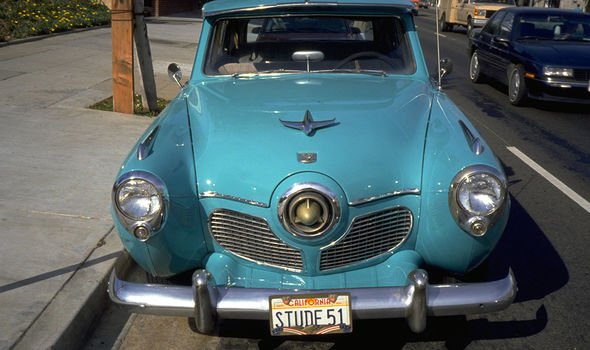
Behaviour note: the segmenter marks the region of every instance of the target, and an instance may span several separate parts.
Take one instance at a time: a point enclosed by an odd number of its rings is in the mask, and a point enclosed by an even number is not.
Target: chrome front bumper
[[[517,290],[515,279],[511,270],[504,279],[488,282],[462,284],[432,285],[428,284],[428,275],[424,270],[418,269],[409,274],[410,285],[399,287],[357,288],[337,291],[350,293],[352,302],[352,313],[354,319],[406,318],[411,331],[422,332],[426,327],[427,316],[444,316],[486,313],[506,309],[515,298]],[[145,284],[127,282],[117,278],[115,270],[110,275],[108,292],[112,301],[129,309],[130,312],[150,314],[194,317],[197,328],[201,333],[211,333],[214,329],[217,317],[231,319],[269,319],[269,297],[278,294],[284,294],[286,290],[267,289],[227,288],[214,286],[210,281],[210,274],[205,270],[196,270],[192,278],[192,286]],[[309,293],[309,290],[289,290],[288,293],[297,294]],[[336,292],[330,290],[313,290],[313,293],[325,293]]]

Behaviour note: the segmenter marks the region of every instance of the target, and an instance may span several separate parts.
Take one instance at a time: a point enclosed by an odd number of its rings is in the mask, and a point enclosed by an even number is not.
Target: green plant
[[[78,28],[84,28],[108,24],[111,18],[110,11],[100,0],[0,0],[0,41],[4,41],[38,35],[67,31]]]
[[[157,98],[155,111],[145,111],[144,112],[140,94],[135,94],[134,99],[134,114],[153,117],[158,115],[168,104],[171,101],[161,98]],[[111,96],[88,107],[92,109],[107,111],[113,111],[113,97]]]

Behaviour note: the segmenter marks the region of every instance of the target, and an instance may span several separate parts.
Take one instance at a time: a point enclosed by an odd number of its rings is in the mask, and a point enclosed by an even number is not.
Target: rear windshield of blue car
[[[204,69],[206,75],[268,74],[277,73],[297,73],[302,72],[412,74],[416,68],[407,34],[399,17],[348,17],[296,15],[258,18],[239,18],[221,19],[215,22],[208,48]]]

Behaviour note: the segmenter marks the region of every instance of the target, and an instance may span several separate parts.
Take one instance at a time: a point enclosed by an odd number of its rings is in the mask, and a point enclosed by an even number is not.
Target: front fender
[[[476,237],[463,230],[454,219],[449,208],[449,189],[455,175],[463,169],[472,165],[485,165],[498,169],[503,175],[503,169],[490,148],[466,117],[444,94],[440,94],[433,104],[425,147],[423,173],[421,213],[420,224],[416,247],[428,264],[458,273],[464,273],[475,267],[485,259],[496,245],[508,220],[509,204],[505,207],[498,220],[484,236]],[[471,132],[474,138],[478,138],[483,149],[478,155],[473,150],[460,122]]]
[[[165,185],[165,199],[168,205],[162,225],[157,231],[153,232],[150,238],[143,242],[134,237],[119,220],[113,207],[113,218],[124,246],[139,265],[154,276],[169,276],[193,268],[199,267],[208,250],[204,237],[201,212],[199,206],[197,194],[194,162],[186,99],[182,94],[174,100],[169,105],[146,131],[132,150],[123,164],[117,177],[131,171],[143,171],[156,175]],[[153,138],[148,150],[138,157],[138,149],[142,146],[142,142],[151,134]],[[158,132],[151,133],[156,127]]]

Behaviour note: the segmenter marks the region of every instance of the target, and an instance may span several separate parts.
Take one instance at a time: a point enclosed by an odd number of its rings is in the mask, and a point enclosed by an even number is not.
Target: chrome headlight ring
[[[151,237],[152,233],[161,227],[168,204],[165,195],[165,187],[163,181],[154,175],[144,171],[131,171],[120,176],[115,183],[113,187],[112,196],[113,205],[118,218],[128,231],[141,241],[145,241]]]
[[[452,214],[455,220],[463,230],[475,236],[483,236],[491,226],[493,226],[497,220],[499,214],[502,213],[507,201],[507,182],[504,175],[495,168],[485,165],[475,165],[466,168],[459,172],[452,181],[449,192],[449,206]]]
[[[336,196],[329,189],[322,185],[315,183],[300,183],[294,185],[285,192],[280,198],[278,208],[278,213],[279,219],[285,229],[292,234],[298,237],[307,238],[313,238],[321,236],[327,232],[339,222],[340,216],[340,206]]]

